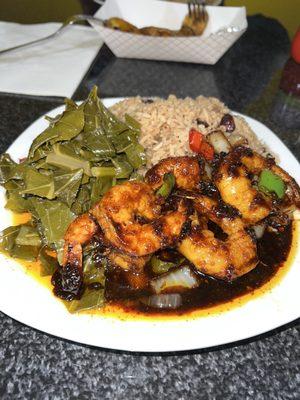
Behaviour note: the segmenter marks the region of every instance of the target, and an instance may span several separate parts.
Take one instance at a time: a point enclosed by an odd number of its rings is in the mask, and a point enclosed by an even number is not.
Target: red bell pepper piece
[[[198,153],[200,152],[201,144],[203,140],[203,136],[202,133],[193,128],[191,128],[189,132],[189,143],[190,149],[194,152]]]
[[[212,146],[206,141],[204,135],[200,132],[193,128],[191,128],[189,134],[189,143],[190,149],[194,152],[202,155],[207,161],[211,161],[213,159],[214,155],[214,150]]]
[[[214,157],[214,148],[205,140],[204,140],[201,146],[201,150],[200,152],[204,157],[207,161],[212,161]]]

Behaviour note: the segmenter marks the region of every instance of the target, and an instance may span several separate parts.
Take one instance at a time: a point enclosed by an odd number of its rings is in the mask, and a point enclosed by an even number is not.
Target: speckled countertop
[[[88,347],[71,343],[34,330],[15,321],[0,313],[0,395],[1,399],[157,399],[260,399],[300,399],[300,329],[298,321],[264,335],[246,341],[217,348],[178,354],[156,355],[131,354]],[[299,159],[300,153],[300,129],[286,129],[284,115],[278,116],[278,107],[273,107],[277,94],[278,71],[283,66],[288,54],[289,42],[286,32],[276,21],[257,16],[249,18],[249,29],[215,66],[206,66],[187,64],[115,59],[105,46],[100,52],[95,64],[76,92],[75,99],[83,98],[94,83],[100,86],[102,97],[135,95],[150,96],[166,96],[171,93],[181,96],[209,95],[218,97],[234,110],[248,113],[263,122],[277,133]],[[59,98],[42,98],[0,94],[0,147],[2,152],[35,119],[62,102]]]

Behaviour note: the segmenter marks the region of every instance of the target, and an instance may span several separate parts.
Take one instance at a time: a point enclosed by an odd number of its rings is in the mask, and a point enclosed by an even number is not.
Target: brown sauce
[[[257,243],[259,262],[256,268],[243,276],[230,283],[212,278],[203,275],[199,275],[201,283],[199,287],[182,293],[182,306],[175,310],[157,310],[144,305],[138,300],[141,296],[149,294],[146,290],[134,291],[130,290],[123,272],[117,270],[113,270],[108,273],[108,278],[107,293],[110,303],[121,308],[125,309],[127,313],[139,313],[151,315],[163,314],[170,315],[181,315],[197,310],[206,309],[227,303],[247,294],[252,293],[270,281],[284,264],[287,259],[291,249],[293,234],[293,227],[291,222],[282,233],[266,232],[262,238]],[[147,269],[149,279],[153,276]],[[174,251],[174,257],[178,256]]]
[[[288,270],[298,246],[298,226],[296,222],[288,224],[284,231],[278,234],[266,232],[257,245],[260,262],[254,270],[231,283],[225,282],[200,275],[201,283],[199,288],[190,290],[182,294],[183,302],[181,308],[174,310],[157,310],[143,305],[139,300],[140,296],[149,294],[147,290],[131,291],[122,272],[116,270],[108,272],[107,299],[107,305],[99,310],[90,311],[89,314],[105,316],[122,319],[139,319],[148,318],[156,320],[162,318],[191,318],[226,311],[243,304],[251,298],[261,295],[276,285]],[[52,292],[53,288],[49,277],[40,278],[39,273],[39,262],[21,262],[27,272]],[[22,215],[14,219],[14,223],[25,223],[29,215]],[[146,271],[148,278],[154,277],[148,267]],[[174,261],[179,256],[173,251]]]

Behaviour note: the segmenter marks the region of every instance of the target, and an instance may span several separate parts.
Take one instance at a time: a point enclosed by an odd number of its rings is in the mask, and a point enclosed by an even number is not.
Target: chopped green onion
[[[281,177],[277,175],[270,170],[263,170],[260,175],[258,183],[258,186],[259,190],[267,194],[271,193],[275,193],[280,200],[284,197],[286,189],[285,184]]]
[[[155,274],[162,274],[168,272],[170,268],[174,267],[177,264],[174,264],[174,263],[161,260],[157,257],[156,256],[152,256],[150,263],[152,270]]]
[[[162,186],[157,190],[156,194],[160,196],[167,197],[169,196],[172,190],[175,185],[175,176],[171,173],[166,173],[164,176]]]

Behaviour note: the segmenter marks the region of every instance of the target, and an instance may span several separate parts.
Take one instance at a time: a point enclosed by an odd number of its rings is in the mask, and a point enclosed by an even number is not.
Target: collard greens
[[[33,142],[29,151],[28,158],[33,160],[35,155],[36,150],[46,143],[53,144],[57,142],[66,141],[70,140],[79,134],[83,130],[84,126],[84,104],[71,110],[67,110],[58,118],[54,122],[50,122],[50,126],[36,138]]]
[[[26,224],[7,228],[0,234],[0,249],[11,256],[28,260],[40,259],[42,276],[53,274],[58,265],[57,260],[61,262],[65,231],[76,216],[88,211],[93,204],[100,200],[107,190],[125,179],[135,179],[137,169],[146,163],[144,148],[137,142],[140,132],[140,124],[127,114],[124,121],[120,121],[101,102],[97,95],[97,88],[94,86],[86,101],[79,105],[67,98],[65,111],[54,118],[46,117],[50,125],[33,141],[27,157],[18,163],[12,160],[9,154],[1,154],[0,159],[0,184],[5,187],[7,200],[5,207],[15,213],[31,212],[31,221]],[[71,306],[72,311],[100,306],[104,302],[103,289],[95,291],[89,289],[84,295],[81,301],[77,301]],[[89,282],[99,282],[104,288],[103,273],[96,269],[85,273]],[[56,250],[57,258],[50,256],[49,251]]]
[[[67,228],[72,221],[74,220],[75,216],[70,210],[67,205],[59,201],[52,201],[36,198],[32,198],[31,201],[32,206],[39,221],[40,225],[43,235],[44,242],[49,245],[54,245],[63,238]]]

